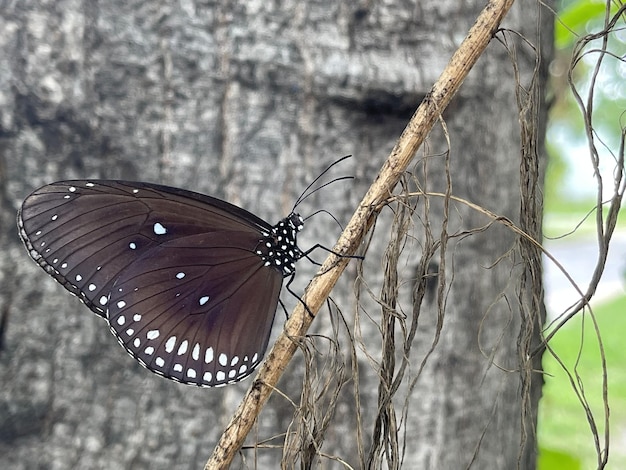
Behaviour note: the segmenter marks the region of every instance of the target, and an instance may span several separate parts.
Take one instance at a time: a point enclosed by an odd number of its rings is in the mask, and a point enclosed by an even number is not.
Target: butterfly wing
[[[227,240],[216,233],[193,235],[171,241],[154,248],[124,270],[113,286],[109,301],[108,319],[111,330],[129,353],[150,370],[173,380],[203,386],[218,386],[238,381],[250,374],[263,357],[269,338],[283,278],[278,269],[268,268],[256,253],[239,248],[255,241],[249,233],[231,232]]]
[[[269,224],[245,210],[221,200],[189,191],[148,183],[98,180],[100,181],[63,181],[44,186],[26,198],[18,215],[19,233],[31,256],[41,267],[100,316],[104,316],[109,292],[121,272],[151,249],[179,237],[202,233],[239,231],[257,235],[271,231]]]
[[[99,315],[107,318],[111,330],[129,353],[150,370],[173,380],[204,386],[218,386],[239,380],[250,374],[261,360],[267,345],[283,279],[282,257],[273,265],[261,257],[260,252],[271,255],[269,245],[258,247],[260,240],[272,233],[273,227],[249,212],[220,200],[189,191],[146,183],[111,181],[66,181],[44,186],[26,198],[18,215],[19,232],[32,258],[67,289]]]

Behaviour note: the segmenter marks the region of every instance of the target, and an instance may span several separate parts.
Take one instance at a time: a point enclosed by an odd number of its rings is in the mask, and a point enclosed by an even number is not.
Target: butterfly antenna
[[[320,209],[304,218],[304,221],[306,221],[310,218],[320,213],[325,213],[331,217],[337,224],[343,232],[343,227],[336,217],[333,214],[326,210],[322,209]]]
[[[346,176],[335,179],[319,187],[308,193],[309,190],[327,173],[336,165],[342,162],[347,159],[352,157],[352,155],[348,155],[339,159],[331,164],[310,183],[305,189],[295,203],[292,210],[295,210],[296,207],[308,197],[324,187],[335,182],[346,179],[352,179],[353,177]]]

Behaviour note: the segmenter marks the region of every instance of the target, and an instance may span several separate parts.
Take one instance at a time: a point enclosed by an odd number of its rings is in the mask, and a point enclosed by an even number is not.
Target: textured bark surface
[[[344,222],[408,119],[473,22],[484,2],[437,1],[372,3],[328,2],[220,2],[60,1],[45,4],[26,0],[0,7],[0,165],[1,204],[0,311],[4,327],[0,357],[0,468],[201,468],[248,383],[213,390],[197,389],[169,382],[144,370],[124,353],[103,323],[30,262],[17,237],[13,216],[22,199],[34,188],[54,180],[76,178],[122,178],[158,182],[196,190],[229,200],[272,222],[288,213],[301,190],[331,162],[346,154],[355,155],[340,171],[356,176],[353,182],[331,186],[308,199],[299,209],[304,216],[322,207]],[[406,468],[469,468],[509,468],[534,466],[534,443],[520,450],[521,414],[520,373],[498,369],[516,370],[520,313],[516,305],[522,269],[513,257],[486,270],[515,244],[512,233],[495,225],[476,237],[455,239],[448,252],[455,279],[447,295],[444,325],[437,349],[413,389],[406,389],[406,416],[398,416]],[[519,127],[510,61],[502,46],[494,41],[445,115],[450,138],[453,193],[519,221],[520,162]],[[356,436],[355,399],[343,396],[321,450],[359,467],[377,454],[372,437],[377,406],[378,377],[365,358],[361,358],[362,437]],[[259,421],[258,433],[250,442],[286,432],[294,412],[292,404],[275,394]],[[317,242],[330,246],[339,229],[329,216],[319,215],[310,220],[298,242],[303,249]],[[508,18],[507,25],[536,41],[536,4],[520,1]],[[381,263],[374,256],[384,250],[389,225],[380,223],[372,243],[372,259],[366,262],[367,284],[380,294]],[[422,311],[413,367],[417,369],[432,341],[436,307]],[[486,224],[487,219],[459,205],[447,231],[457,233]],[[236,465],[276,468],[280,450],[246,451]],[[303,372],[296,364],[286,374],[280,388],[298,404]],[[434,162],[428,177],[428,190],[445,191],[441,165]],[[347,313],[354,308],[348,278],[335,295]],[[377,327],[364,325],[362,334],[375,353],[381,342]],[[315,269],[304,261],[293,288],[298,294]],[[527,77],[535,59],[520,45],[517,59]],[[434,199],[430,209],[434,233],[440,231],[442,205]],[[428,149],[429,156],[447,148],[440,131],[434,133]],[[413,272],[421,251],[417,243],[414,260],[403,260],[402,272]],[[541,25],[544,47],[552,42],[545,19]],[[368,314],[376,320],[381,314],[364,300]],[[411,310],[411,293],[404,293],[405,312]],[[340,464],[324,459],[323,466],[340,468]],[[329,323],[318,317],[320,332]],[[358,439],[366,450],[359,456]],[[278,311],[276,329],[284,317]],[[288,306],[295,300],[284,294]]]

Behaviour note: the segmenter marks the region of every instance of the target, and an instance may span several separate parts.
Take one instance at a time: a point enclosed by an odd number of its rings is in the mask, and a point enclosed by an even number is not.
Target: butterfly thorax
[[[281,220],[275,225],[271,229],[270,233],[263,233],[263,237],[259,242],[255,251],[263,260],[265,266],[271,266],[277,269],[282,273],[284,277],[290,277],[295,271],[295,264],[303,255],[302,251],[298,248],[296,242],[297,234],[303,227],[304,220],[298,213],[291,213],[289,216]]]

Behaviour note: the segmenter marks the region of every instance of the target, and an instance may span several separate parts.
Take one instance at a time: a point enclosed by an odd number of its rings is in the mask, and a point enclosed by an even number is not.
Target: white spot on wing
[[[197,361],[198,359],[199,361],[200,347],[199,343],[196,343],[192,351],[192,358]]]
[[[100,297],[99,301],[100,305],[104,306],[105,305],[107,304],[108,300],[107,296],[104,296],[104,295]]]
[[[171,336],[167,341],[165,345],[165,349],[167,353],[171,353],[173,350],[175,346],[176,342],[176,336]]]
[[[132,328],[130,328],[126,330],[126,334],[129,336],[132,336],[134,333],[134,329]]]
[[[228,362],[228,358],[226,354],[222,353],[219,356],[218,360],[221,366],[226,366]]]
[[[231,379],[235,377],[237,371],[234,369],[233,369],[229,371],[228,376]]]
[[[212,362],[214,357],[214,352],[212,347],[208,347],[205,353],[205,363],[208,364]]]
[[[154,352],[155,348],[153,346],[149,346],[145,348],[144,353],[148,355],[152,355]]]
[[[89,284],[88,289],[89,291],[94,292],[92,291],[96,290],[97,286],[96,285],[92,283],[93,284]]]
[[[174,371],[177,372],[182,372],[183,370],[183,366],[180,364],[175,364],[173,368]]]
[[[196,378],[197,374],[195,370],[191,368],[190,367],[187,371],[187,376],[190,378]]]
[[[203,375],[203,380],[206,382],[212,382],[212,373],[207,371]]]
[[[117,324],[121,326],[125,324],[126,320],[124,315],[120,315],[117,319]]]
[[[139,314],[134,314],[133,319],[135,322],[139,322],[141,320],[142,316]]]
[[[216,379],[217,381],[221,381],[225,380],[226,376],[224,372],[222,371],[217,371],[216,375]]]
[[[71,186],[67,189],[71,192],[75,192],[76,191],[76,187],[72,186]]]
[[[75,279],[78,283],[79,282],[82,280],[82,276],[79,274],[78,273],[75,277]]]
[[[205,305],[208,301],[209,300],[209,296],[204,296],[199,299],[199,303],[201,306]]]
[[[155,330],[149,330],[146,335],[147,339],[149,340],[153,340],[159,337],[160,333],[161,332],[157,329]]]
[[[242,374],[247,371],[248,368],[246,364],[242,364],[239,369],[239,374]]]
[[[185,277],[185,273],[184,272],[180,272],[176,274],[176,278],[181,279],[183,279]]]
[[[167,230],[162,224],[157,222],[157,223],[154,224],[153,229],[155,234],[158,235],[164,235],[167,231]]]
[[[155,364],[159,367],[164,367],[165,363],[164,359],[160,357],[157,357],[155,360]]]
[[[120,309],[124,308],[126,306],[126,302],[122,300],[121,300],[117,302],[117,307]]]
[[[139,338],[135,338],[133,343],[134,347],[138,348],[140,346],[141,342]]]
[[[184,340],[181,344],[177,352],[177,355],[182,355],[186,353],[188,348],[188,340]]]
[[[134,250],[138,247],[137,246],[134,242],[130,242],[132,243],[129,243],[129,248],[133,250]]]

